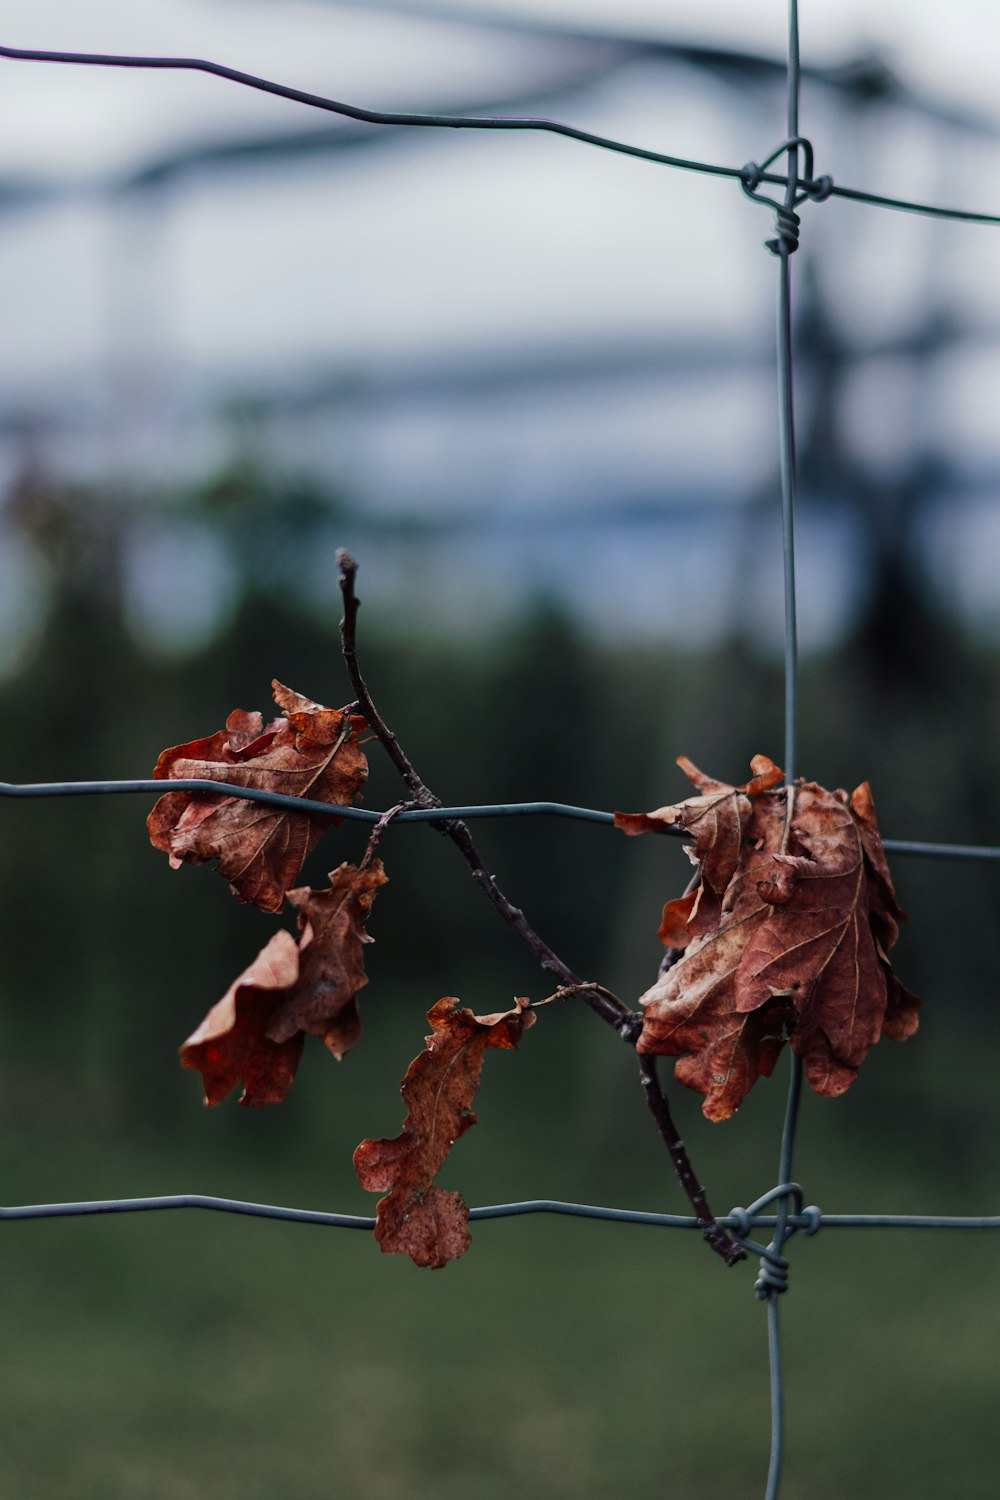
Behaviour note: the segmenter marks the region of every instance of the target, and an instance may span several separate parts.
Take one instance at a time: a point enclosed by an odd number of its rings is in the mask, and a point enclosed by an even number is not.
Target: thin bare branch
[[[559,995],[577,995],[633,1048],[642,1029],[642,1018],[605,987],[579,978],[534,930],[521,910],[508,900],[487,867],[463,820],[447,818],[431,824],[451,840],[468,864],[474,878],[505,922],[516,931],[544,970],[555,974],[560,982]],[[356,630],[359,603],[355,587],[357,563],[343,548],[337,554],[344,607],[341,634],[344,661],[362,713],[409,788],[414,804],[423,807],[441,807],[441,801],[429,790],[378,711],[358,664]],[[671,1157],[681,1185],[688,1196],[707,1242],[730,1264],[745,1254],[711,1215],[704,1192],[674,1126],[652,1059],[641,1059],[640,1067],[646,1098]],[[379,825],[372,837],[377,839],[391,816],[402,810],[403,803]]]
[[[641,1080],[647,1105],[655,1121],[669,1153],[679,1180],[694,1210],[706,1242],[731,1266],[746,1258],[746,1251],[731,1239],[724,1228],[717,1222],[712,1213],[704,1190],[694,1173],[683,1141],[679,1135],[660,1082],[655,1055],[640,1055],[638,1060]]]

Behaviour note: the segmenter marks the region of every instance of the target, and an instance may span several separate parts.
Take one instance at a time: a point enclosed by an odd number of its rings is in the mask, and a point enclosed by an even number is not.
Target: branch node
[[[637,1043],[642,1031],[644,1019],[641,1012],[629,1011],[620,1018],[615,1027],[619,1034],[626,1043],[634,1047]]]

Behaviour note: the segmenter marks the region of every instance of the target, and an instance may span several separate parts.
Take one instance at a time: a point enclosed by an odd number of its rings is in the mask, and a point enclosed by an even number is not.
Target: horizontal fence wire
[[[252,1202],[202,1194],[182,1194],[0,1207],[0,1221],[24,1221],[45,1218],[91,1216],[193,1209],[347,1229],[374,1230],[376,1218]],[[705,1226],[694,1217],[546,1199],[533,1199],[469,1209],[469,1219],[475,1222],[531,1215],[551,1215],[701,1232]],[[814,1234],[820,1229],[899,1229],[1000,1230],[1000,1216],[977,1216],[882,1214],[826,1214],[812,1207],[800,1213],[788,1214],[784,1221],[790,1230]],[[774,1229],[779,1223],[778,1214],[755,1214],[736,1208],[730,1214],[717,1217],[716,1223],[744,1235],[752,1228]]]
[[[676,169],[737,180],[745,185],[750,181],[786,187],[787,176],[773,171],[761,171],[752,164],[737,167],[674,156],[591,132],[558,121],[533,117],[472,116],[373,110],[290,86],[205,59],[180,57],[89,53],[0,46],[0,56],[10,60],[103,67],[201,72],[309,107],[369,124],[393,127],[542,132],[561,136],[598,148]],[[906,200],[843,186],[826,176],[798,178],[795,185],[811,198],[835,197],[877,207],[962,222],[1000,225],[1000,215],[962,210],[914,200]]]
[[[88,795],[153,794],[159,796],[169,792],[186,791],[238,798],[301,813],[376,824],[386,813],[353,805],[339,805],[206,779],[172,779],[90,780],[37,783],[0,782],[0,798],[41,798]],[[614,826],[615,813],[551,801],[520,802],[429,808],[408,808],[392,815],[392,824],[545,815]],[[886,851],[902,855],[963,859],[1000,860],[1000,846],[975,845],[883,839]],[[685,830],[664,825],[663,835],[684,839],[691,836]]]

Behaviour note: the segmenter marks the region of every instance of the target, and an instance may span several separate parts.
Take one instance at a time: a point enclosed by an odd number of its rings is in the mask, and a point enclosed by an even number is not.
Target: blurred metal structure
[[[113,408],[97,412],[95,390],[75,393],[72,412],[54,382],[47,409],[28,410],[15,398],[0,415],[14,459],[24,421],[35,422],[52,447],[60,432],[109,427],[99,445],[140,482],[143,452],[176,453],[175,427],[187,432],[196,419],[190,396],[169,419],[173,387],[189,385],[183,370],[170,375],[169,333],[157,317],[177,188],[228,182],[248,171],[280,172],[322,162],[324,173],[398,141],[405,128],[353,118],[330,126],[287,127],[276,119],[273,129],[225,139],[204,135],[121,171],[89,180],[8,179],[0,185],[0,213],[11,224],[65,202],[100,202],[111,216],[109,286],[126,315],[114,323],[109,392]],[[865,632],[882,668],[913,672],[928,630],[926,601],[906,581],[914,548],[935,559],[926,537],[940,524],[943,490],[975,498],[1000,484],[1000,466],[993,455],[969,468],[967,454],[938,455],[930,435],[903,471],[886,477],[858,458],[845,426],[844,407],[859,370],[879,361],[910,361],[916,376],[911,402],[923,406],[937,364],[957,352],[993,350],[997,342],[996,319],[929,302],[903,326],[866,328],[845,339],[827,267],[817,260],[796,317],[797,354],[815,386],[800,440],[804,511],[831,516],[856,542],[871,572],[861,609]],[[224,407],[234,398],[252,403],[261,440],[275,455],[314,454],[318,470],[346,433],[367,452],[386,445],[383,434],[413,416],[446,434],[458,425],[476,442],[476,401],[560,402],[587,384],[608,394],[609,405],[626,406],[637,383],[657,380],[679,385],[768,370],[768,356],[756,339],[719,329],[709,336],[671,340],[579,334],[561,345],[545,337],[526,340],[515,354],[499,348],[427,351],[425,355],[285,376],[247,373],[231,391],[205,391],[197,400]],[[620,30],[559,25],[456,4],[405,4],[392,0],[378,8],[527,40],[532,49],[531,75],[490,97],[435,99],[437,116],[522,113],[538,107],[569,112],[637,63],[662,65],[712,81],[759,114],[772,107],[786,64],[765,53],[685,42]],[[751,520],[764,489],[752,470],[741,487],[734,475],[670,483],[662,463],[621,453],[613,460],[618,482],[602,480],[604,492],[585,495],[588,526],[619,529],[641,515],[667,527],[698,527],[707,505],[731,509],[737,533]],[[840,119],[878,139],[888,121],[903,117],[933,125],[944,146],[997,139],[997,123],[975,109],[950,106],[917,95],[876,57],[862,55],[841,67],[803,67],[801,76]],[[525,478],[538,489],[529,516],[540,559],[548,554],[543,530],[567,510],[559,493],[582,483],[580,472]],[[492,495],[465,505],[461,525],[484,538],[513,521]],[[127,414],[135,413],[143,436],[130,446],[122,438]],[[172,419],[171,437],[147,444],[148,427]],[[377,480],[393,505],[391,479],[381,471]],[[868,196],[834,183],[834,195]],[[454,503],[440,525],[456,526]],[[952,583],[954,607],[960,607],[961,587]],[[425,144],[441,132],[416,131]],[[425,519],[432,533],[441,529],[430,512]],[[720,169],[738,178],[740,166]]]

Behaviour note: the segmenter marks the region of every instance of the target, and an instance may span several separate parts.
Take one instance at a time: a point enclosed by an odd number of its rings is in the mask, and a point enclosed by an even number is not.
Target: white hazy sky
[[[585,337],[767,336],[771,317],[771,268],[758,247],[770,228],[766,211],[745,201],[733,183],[656,169],[553,137],[432,132],[380,150],[182,182],[140,231],[118,200],[82,195],[0,223],[0,397],[50,390],[58,379],[80,389],[134,336],[183,368],[216,374],[419,357],[436,348],[505,348]],[[545,62],[545,46],[501,32],[420,18],[405,0],[2,0],[0,43],[50,49],[202,56],[358,103],[392,107],[502,94]],[[0,60],[0,175],[100,184],[185,145],[314,126],[327,116],[205,75],[83,68]],[[995,0],[803,0],[802,57],[831,63],[876,50],[920,93],[997,113]],[[769,149],[782,134],[781,100],[739,96],[707,75],[640,63],[559,109],[565,119],[670,153],[735,164]],[[810,97],[804,127],[816,139],[818,169],[857,186],[990,210],[998,146],[994,140],[947,155],[938,129],[844,120],[818,92]],[[784,0],[427,0],[439,14],[502,14],[624,29],[783,53],[786,19]],[[831,202],[818,209],[844,283],[842,318],[868,332],[903,326],[926,266],[927,222]],[[934,249],[955,292],[986,308],[996,307],[996,231],[943,227]],[[946,267],[953,244],[964,259]]]
[[[345,5],[332,0],[85,0],[5,0],[0,13],[0,40],[8,45],[66,50],[148,52],[203,56],[361,102],[388,106],[449,83],[464,92],[509,72],[521,50],[510,38],[417,20],[409,0],[367,0]],[[174,76],[152,84],[148,75],[127,75],[5,62],[0,110],[0,169],[95,170],[142,158],[144,152],[207,127],[238,129],[244,120],[276,119],[275,104],[211,79]],[[807,0],[800,6],[803,57],[829,63],[874,50],[918,88],[955,103],[970,103],[1000,117],[996,80],[1000,43],[993,0]],[[436,0],[440,12],[501,14],[614,27],[673,39],[684,38],[755,48],[780,56],[785,44],[784,0],[468,0]]]
[[[272,388],[314,370],[375,374],[403,363],[636,339],[665,351],[728,340],[733,349],[769,347],[773,322],[773,261],[761,248],[771,217],[729,182],[654,168],[551,137],[430,132],[365,152],[184,179],[137,215],[135,201],[85,191],[0,223],[0,410],[138,409],[134,445],[113,421],[80,461],[85,472],[202,470],[219,456],[198,440],[199,392]],[[661,474],[745,489],[773,468],[772,377],[748,367],[725,385],[710,372],[562,405],[524,398],[503,413],[401,411],[395,424],[338,430],[336,462],[358,489],[418,507],[491,485],[509,506],[624,487],[650,493]],[[334,97],[389,110],[503,95],[552,62],[543,43],[416,15],[420,5],[390,0],[1,0],[0,44],[47,49],[204,57]],[[0,175],[100,186],[184,146],[316,126],[325,116],[203,75],[80,68],[0,61]],[[915,326],[925,303],[980,325],[1000,319],[999,230],[946,225],[832,201],[802,211],[830,301],[847,335],[876,345]],[[916,93],[1000,120],[996,0],[802,0],[802,59],[830,64],[877,54]],[[739,93],[702,72],[638,63],[555,110],[573,123],[667,152],[735,165],[766,153],[783,135],[781,96]],[[934,124],[845,111],[813,90],[802,123],[817,144],[817,168],[856,186],[998,212],[997,140],[954,142]],[[986,374],[963,361],[917,422],[906,371],[873,356],[853,387],[853,440],[891,468],[915,439],[993,464],[1000,441],[990,391],[998,355],[988,346]],[[785,45],[785,0],[433,0],[438,12],[523,16],[745,48],[781,58]],[[809,625],[837,555],[849,583],[850,556],[820,541],[825,570],[809,583],[802,627],[817,638],[834,627]],[[656,575],[635,597],[643,609],[662,592]],[[843,578],[828,596],[840,608],[850,592]],[[761,596],[777,600],[780,589],[767,577]]]
[[[416,355],[433,346],[514,346],[526,337],[605,336],[767,328],[771,314],[767,258],[746,253],[770,230],[764,210],[745,202],[733,183],[669,172],[551,137],[435,132],[356,157],[309,161],[179,184],[138,243],[127,213],[112,200],[83,196],[0,222],[0,371],[26,391],[102,358],[123,327],[201,369]],[[502,32],[416,17],[420,4],[405,0],[2,0],[0,42],[49,49],[202,56],[351,101],[391,108],[502,94],[548,63],[545,45]],[[101,184],[184,146],[313,126],[329,117],[203,74],[87,68],[0,60],[0,176]],[[801,6],[803,57],[830,63],[876,49],[920,92],[997,111],[995,0],[806,0]],[[559,109],[565,119],[663,151],[736,165],[771,148],[782,134],[781,99],[743,98],[705,75],[640,63]],[[990,209],[998,143],[988,142],[974,174],[967,153],[941,179],[942,140],[912,124],[894,134],[865,119],[856,130],[814,93],[803,124],[816,141],[818,169],[857,186]],[[506,14],[626,28],[664,37],[714,41],[783,54],[786,19],[784,0],[427,0],[439,14]],[[842,225],[846,318],[883,319],[910,298],[921,239],[912,222],[831,203],[821,209],[828,232]],[[996,283],[993,231],[962,234],[967,253],[981,258],[973,285]],[[861,283],[852,260],[876,230],[882,237]]]
[[[121,378],[132,347],[146,347],[177,380],[267,378],[309,367],[371,369],[401,358],[616,338],[768,340],[772,316],[772,267],[760,247],[770,218],[728,182],[659,169],[552,137],[433,131],[376,150],[183,181],[139,223],[119,199],[83,194],[0,222],[0,402],[29,405],[57,392],[92,391]],[[358,103],[391,107],[502,94],[548,61],[545,47],[502,32],[419,18],[406,0],[2,0],[0,41],[7,45],[205,57]],[[100,185],[182,146],[321,125],[327,116],[205,75],[83,68],[0,60],[0,174]],[[807,0],[801,6],[803,58],[833,63],[875,49],[919,92],[995,109],[993,0]],[[782,134],[781,97],[743,96],[705,74],[637,63],[558,111],[588,128],[680,155],[736,164],[768,150]],[[857,186],[990,210],[998,142],[952,152],[936,127],[846,118],[819,91],[809,96],[805,129],[816,139],[818,168]],[[929,223],[832,201],[803,215],[822,214],[830,277],[842,281],[844,328],[876,336],[906,327],[927,270]],[[782,55],[787,14],[781,0],[432,0],[438,13],[504,13],[599,27],[606,17],[646,34],[713,41]],[[932,250],[954,298],[998,317],[997,230],[941,226]]]

